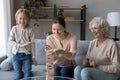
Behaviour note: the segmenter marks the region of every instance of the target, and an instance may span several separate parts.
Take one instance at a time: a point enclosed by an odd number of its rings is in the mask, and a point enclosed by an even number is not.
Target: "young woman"
[[[10,33],[9,40],[9,42],[12,46],[12,52],[14,55],[13,54],[13,59],[14,75],[14,80],[18,80],[24,77],[25,78],[30,77],[31,75],[31,69],[32,61],[33,59],[33,63],[36,64],[35,56],[34,41],[34,35],[33,31],[29,26],[30,16],[29,12],[25,9],[18,9],[18,10],[15,15],[16,25],[14,26],[13,27]]]
[[[54,19],[52,25],[52,34],[47,37],[47,45],[45,51],[46,49],[47,61],[48,61],[47,64],[51,64],[50,63],[54,65],[54,76],[70,77],[73,77],[73,73],[75,66],[75,62],[74,60],[77,48],[77,40],[76,36],[70,33],[65,30],[66,24],[65,26],[65,21],[62,17],[58,17]],[[49,57],[47,56],[52,55],[51,59],[52,58],[54,58],[53,61],[49,62]],[[52,73],[49,73],[49,68],[47,69],[48,71],[47,70],[48,74],[48,75]]]

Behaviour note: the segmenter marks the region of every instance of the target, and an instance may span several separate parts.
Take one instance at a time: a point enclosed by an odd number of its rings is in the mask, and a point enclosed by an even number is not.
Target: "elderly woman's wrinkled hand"
[[[89,61],[89,60],[90,59],[86,58],[84,59],[82,64],[84,65],[82,66],[89,67],[90,66]]]
[[[89,59],[89,62],[90,66],[94,67],[95,69],[96,65],[96,64],[94,60]]]

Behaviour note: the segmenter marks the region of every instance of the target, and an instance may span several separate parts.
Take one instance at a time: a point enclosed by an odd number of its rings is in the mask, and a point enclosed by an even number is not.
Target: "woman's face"
[[[19,13],[17,17],[17,24],[21,26],[22,27],[26,27],[26,26],[28,23],[28,17],[23,13]]]
[[[97,38],[98,38],[102,37],[101,30],[100,32],[100,27],[99,27],[95,24],[93,24],[90,28],[91,32],[92,32],[94,37]]]
[[[56,36],[60,36],[59,37],[64,35],[65,28],[61,25],[58,23],[54,23],[52,26],[52,33],[56,35]]]

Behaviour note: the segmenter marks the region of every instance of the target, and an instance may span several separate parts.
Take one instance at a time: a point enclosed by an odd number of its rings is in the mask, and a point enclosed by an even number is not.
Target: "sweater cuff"
[[[35,56],[32,56],[32,58],[35,58]]]

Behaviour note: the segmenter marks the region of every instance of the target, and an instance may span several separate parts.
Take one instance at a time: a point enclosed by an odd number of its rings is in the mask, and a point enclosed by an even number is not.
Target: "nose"
[[[58,32],[58,30],[53,31],[57,34]]]
[[[91,32],[94,32],[94,29],[91,29]]]
[[[21,19],[21,22],[24,22],[24,19]]]

